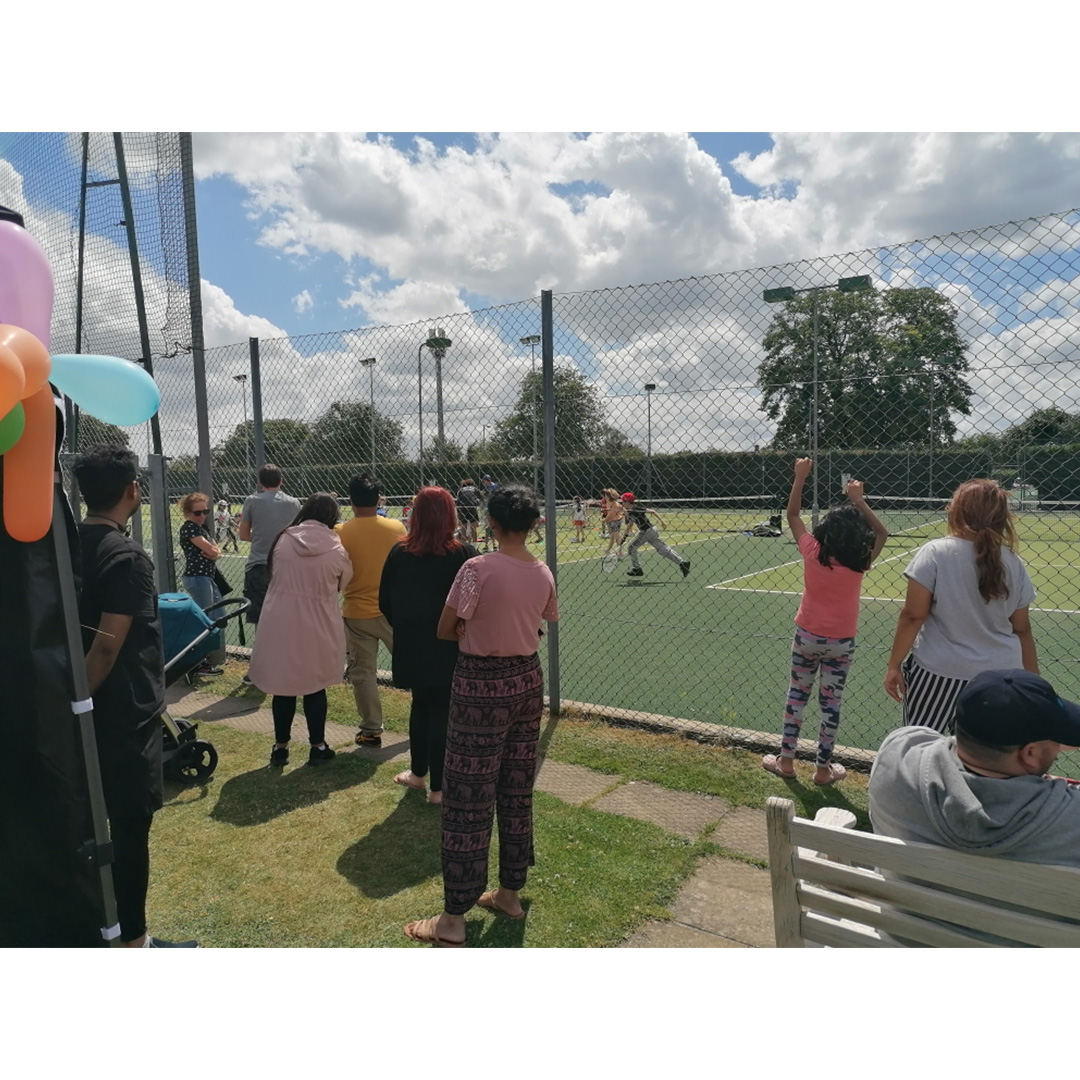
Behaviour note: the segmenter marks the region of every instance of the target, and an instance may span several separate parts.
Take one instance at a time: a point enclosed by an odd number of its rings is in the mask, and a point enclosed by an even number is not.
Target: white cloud
[[[313,298],[309,290],[305,289],[292,298],[293,308],[297,314],[302,314],[312,308],[314,304]]]

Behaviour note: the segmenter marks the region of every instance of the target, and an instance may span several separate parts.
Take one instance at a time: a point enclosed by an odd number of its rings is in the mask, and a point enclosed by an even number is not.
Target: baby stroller
[[[250,607],[250,601],[240,598],[222,600],[204,612],[187,593],[167,593],[159,595],[159,609],[162,623],[163,647],[167,659],[165,665],[165,682],[167,686],[190,674],[207,655],[221,647],[223,629],[230,619],[240,616]],[[219,756],[211,742],[197,738],[197,723],[181,718],[173,719],[167,711],[162,714],[163,734],[163,767],[166,778],[185,783],[203,782],[214,773]],[[222,613],[212,617],[220,608]]]

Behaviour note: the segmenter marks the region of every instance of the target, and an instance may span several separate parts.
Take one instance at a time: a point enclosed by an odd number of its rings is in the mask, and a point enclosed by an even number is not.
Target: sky
[[[1077,214],[1046,223],[964,232],[1071,209],[1080,190],[1080,135],[1067,133],[596,132],[194,133],[193,144],[212,442],[220,442],[241,422],[248,403],[232,377],[244,369],[248,337],[263,341],[264,415],[315,421],[333,400],[359,396],[358,357],[377,356],[371,389],[379,409],[402,423],[408,453],[418,444],[421,417],[430,441],[435,425],[430,384],[421,416],[417,400],[417,345],[438,325],[455,342],[442,370],[447,435],[464,446],[483,437],[509,410],[533,358],[518,338],[539,331],[538,293],[555,290],[557,361],[582,370],[603,394],[608,419],[641,447],[651,438],[657,454],[710,448],[747,449],[772,437],[754,381],[770,312],[761,300],[763,286],[822,284],[852,273],[870,273],[877,287],[925,284],[952,299],[981,374],[972,378],[976,408],[960,432],[1001,429],[1037,407],[1071,401],[1080,347],[1080,225]],[[37,230],[71,224],[71,211],[49,194],[64,176],[42,175],[18,139],[0,137],[0,201],[22,210]],[[165,435],[176,453],[193,450],[193,398],[184,357],[168,334],[155,344]],[[125,282],[103,271],[87,323],[111,351],[138,356]],[[89,224],[90,269],[123,259],[120,206],[104,203]],[[55,170],[77,179],[77,139],[53,135]],[[138,149],[128,162],[137,201],[154,199]],[[144,267],[149,306],[164,309],[167,280]],[[103,135],[95,143],[100,176],[111,174],[111,141]],[[642,385],[657,384],[651,410],[643,408]]]

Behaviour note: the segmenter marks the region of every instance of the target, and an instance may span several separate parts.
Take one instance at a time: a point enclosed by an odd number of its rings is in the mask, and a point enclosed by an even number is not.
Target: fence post
[[[542,371],[544,418],[544,474],[546,530],[546,561],[558,588],[557,551],[556,487],[554,366],[552,290],[543,290],[541,294]],[[554,716],[559,715],[561,706],[559,647],[559,623],[548,623],[548,692],[550,713]]]
[[[176,592],[175,564],[168,499],[166,458],[160,454],[150,454],[147,459],[150,479],[151,536],[158,592]]]
[[[249,337],[249,344],[254,442],[255,468],[256,472],[265,465],[265,453],[261,385],[260,347],[258,337]]]
[[[193,374],[198,446],[199,487],[212,498],[214,494],[208,412],[200,273],[199,266],[191,133],[180,132],[179,136],[181,159],[182,189],[184,210]]]

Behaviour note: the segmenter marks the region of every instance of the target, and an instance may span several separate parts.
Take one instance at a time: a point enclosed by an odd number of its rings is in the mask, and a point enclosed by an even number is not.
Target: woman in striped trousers
[[[947,536],[927,543],[916,552],[904,573],[908,580],[906,598],[899,618],[885,677],[885,687],[890,696],[903,703],[903,724],[927,726],[951,734],[956,698],[968,681],[983,670],[1023,668],[1037,674],[1039,670],[1028,610],[1036,594],[1024,564],[1015,553],[1016,538],[1006,494],[993,479],[977,479],[958,486],[947,509]]]

